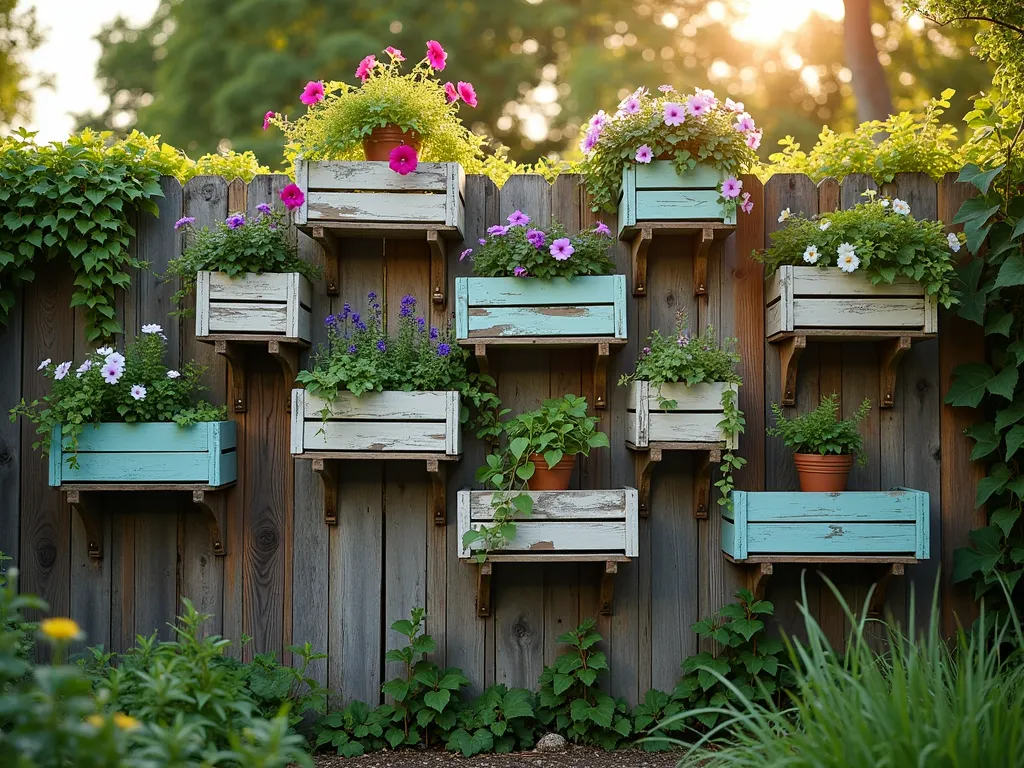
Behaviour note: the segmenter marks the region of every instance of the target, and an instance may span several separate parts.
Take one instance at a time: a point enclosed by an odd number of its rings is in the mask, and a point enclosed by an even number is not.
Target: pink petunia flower
[[[741,200],[740,208],[744,213],[749,214],[752,212],[754,205],[750,193],[744,192],[742,196],[742,202]]]
[[[267,130],[270,124],[270,120],[275,116],[275,111],[267,111],[265,114],[263,124],[263,131]]]
[[[581,142],[580,147],[584,154],[588,154],[592,152],[598,143],[602,132],[602,127],[591,127],[587,132],[584,138]]]
[[[310,106],[324,99],[325,95],[324,87],[321,81],[309,81],[300,96],[300,101],[305,105]]]
[[[471,254],[473,250],[472,248],[467,248],[469,249],[466,249],[460,254],[459,261],[463,261],[467,256]]]
[[[416,151],[412,146],[403,144],[392,150],[389,156],[389,168],[400,175],[407,175],[415,171],[418,165],[418,159]]]
[[[397,49],[392,46],[387,46],[384,50],[393,60],[401,62],[401,61],[405,61],[405,57],[402,54],[401,50]]]
[[[685,120],[684,108],[679,104],[672,102],[665,102],[663,109],[665,126],[677,126],[683,124]]]
[[[737,113],[741,113],[744,112],[744,106],[743,102],[734,102],[731,98],[727,98],[724,105],[726,110]]]
[[[460,97],[458,91],[453,83],[449,82],[445,82],[444,89],[449,102],[453,102],[458,101]]]
[[[722,183],[721,194],[726,199],[734,199],[739,197],[742,186],[742,182],[738,180],[735,176],[730,176]]]
[[[508,231],[509,227],[501,225],[493,225],[487,229],[487,234],[492,236],[499,237],[506,235]]]
[[[658,89],[661,92],[667,94],[673,90],[673,86],[668,84],[664,84],[658,87]]]
[[[427,49],[426,58],[431,67],[438,71],[443,71],[446,65],[447,54],[439,42],[433,40],[427,41]]]
[[[608,121],[608,116],[602,109],[588,120],[591,128],[602,128]]]
[[[596,225],[594,230],[596,234],[607,236],[611,236],[611,231],[609,227],[605,224],[599,220]]]
[[[746,139],[746,145],[750,148],[755,150],[759,148],[762,137],[762,129],[757,129],[748,133]]]
[[[542,230],[534,229],[529,229],[526,235],[526,240],[538,250],[542,250],[546,244],[546,235]]]
[[[515,277],[525,277],[528,275],[528,271],[522,266],[518,266],[514,268],[513,273]]]
[[[141,385],[137,384],[132,386],[130,393],[133,398],[138,401],[145,400],[147,393],[147,389]]]
[[[549,251],[556,261],[564,261],[570,258],[574,251],[571,241],[567,238],[558,238],[551,245]]]
[[[637,114],[640,110],[640,102],[638,98],[631,96],[625,100],[621,110],[627,114]]]
[[[735,130],[746,133],[752,131],[756,128],[753,118],[748,113],[744,112],[739,114],[737,118],[737,122],[733,126]]]
[[[709,109],[712,109],[718,106],[719,102],[713,90],[707,89],[702,89],[698,88],[694,91],[704,99],[706,104]]]
[[[471,107],[476,108],[478,103],[476,93],[472,84],[464,81],[459,81],[457,88],[459,94],[464,102]]]
[[[686,103],[686,112],[690,115],[696,117],[700,117],[706,114],[709,110],[709,105],[706,99],[700,93],[693,96],[689,97]]]
[[[645,144],[639,147],[636,152],[635,159],[637,162],[646,164],[651,162],[653,158],[653,154],[651,148]]]
[[[301,189],[294,183],[290,183],[280,191],[280,198],[284,204],[287,210],[291,211],[303,205],[305,201],[305,196]]]
[[[377,61],[375,56],[371,54],[363,58],[356,69],[355,75],[364,83],[369,77],[371,72],[376,65]]]
[[[508,224],[513,227],[520,226],[524,226],[530,223],[530,217],[518,209],[507,217]]]
[[[106,362],[101,369],[101,374],[105,382],[109,384],[117,384],[123,374],[123,366],[115,362]]]

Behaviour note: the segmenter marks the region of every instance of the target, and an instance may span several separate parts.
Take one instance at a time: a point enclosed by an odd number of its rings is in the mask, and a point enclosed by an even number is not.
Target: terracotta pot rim
[[[794,460],[816,463],[839,464],[852,463],[855,459],[855,454],[823,454],[813,453],[793,452]]]
[[[573,465],[576,457],[575,454],[564,454],[561,460],[553,466],[549,468],[547,463],[542,454],[536,453],[531,453],[528,458],[537,465],[536,469],[555,471],[568,465]]]

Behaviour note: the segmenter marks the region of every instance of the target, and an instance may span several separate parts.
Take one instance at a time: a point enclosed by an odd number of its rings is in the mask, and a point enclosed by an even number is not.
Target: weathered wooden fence
[[[81,522],[46,481],[46,462],[32,447],[33,427],[0,420],[0,548],[20,565],[22,589],[44,595],[55,614],[71,615],[83,624],[91,641],[118,650],[156,629],[166,637],[182,596],[214,616],[209,631],[235,638],[252,636],[243,656],[307,641],[330,655],[314,672],[345,697],[376,700],[385,670],[384,651],[398,639],[386,626],[419,604],[427,608],[440,663],[463,668],[477,690],[493,681],[530,687],[559,651],[556,636],[598,612],[600,564],[509,564],[495,570],[492,615],[477,619],[475,570],[457,560],[455,497],[484,459],[485,446],[467,434],[464,455],[448,482],[448,527],[435,525],[427,512],[429,481],[421,463],[360,461],[342,464],[337,527],[324,524],[321,483],[306,461],[294,461],[288,452],[288,386],[277,364],[259,349],[248,352],[247,412],[238,414],[238,485],[230,491],[226,557],[214,557],[209,532],[189,501],[169,494],[109,494],[104,501],[104,559],[89,559]],[[781,399],[779,353],[765,343],[762,268],[748,254],[764,245],[782,208],[809,214],[853,205],[873,182],[860,176],[814,185],[807,177],[782,175],[765,183],[743,179],[756,207],[732,236],[711,246],[706,300],[694,298],[692,244],[683,238],[656,238],[650,248],[647,298],[628,300],[629,343],[611,357],[608,408],[600,413],[612,446],[579,463],[574,488],[635,486],[633,455],[625,447],[626,389],[614,386],[620,373],[629,372],[650,329],[671,330],[677,310],[686,310],[693,324],[712,323],[721,335],[739,337],[744,382],[740,402],[748,423],[740,447],[749,464],[737,476],[740,489],[785,490],[797,488],[790,455],[779,441],[764,436],[769,403]],[[983,355],[981,332],[943,312],[938,339],[914,345],[901,365],[894,408],[873,410],[864,428],[869,463],[851,474],[851,490],[911,487],[931,493],[932,560],[913,567],[889,588],[888,603],[896,618],[908,620],[911,586],[917,593],[916,619],[923,620],[941,567],[940,601],[945,629],[970,612],[970,595],[949,583],[952,552],[976,523],[970,446],[961,433],[972,416],[941,404],[954,365]],[[654,473],[650,517],[640,522],[640,558],[619,567],[613,615],[598,617],[611,667],[610,690],[633,701],[651,686],[674,686],[681,660],[699,647],[690,624],[730,600],[743,574],[720,553],[719,514],[694,519],[691,458],[673,452]],[[205,225],[276,199],[287,178],[264,175],[247,185],[214,177],[197,177],[184,186],[165,178],[159,218],[141,217],[133,247],[151,269],[137,273],[120,309],[130,335],[147,322],[165,325],[173,363],[195,359],[207,365],[211,399],[224,403],[231,375],[210,346],[195,341],[193,320],[168,318],[173,287],[157,277],[182,249],[173,222],[185,214]],[[83,358],[82,315],[71,308],[72,274],[56,260],[21,292],[9,325],[0,331],[0,408],[44,394],[46,382],[36,371],[39,359]],[[484,176],[467,179],[466,244],[449,244],[448,296],[457,276],[470,275],[471,264],[457,255],[517,208],[542,224],[554,217],[575,229],[595,222],[577,177],[564,176],[551,187],[540,177],[513,177],[500,191]],[[314,287],[313,312],[319,341],[325,336],[319,319],[375,291],[393,306],[406,293],[430,300],[430,262],[425,241],[347,240],[341,264],[341,296],[328,297],[323,281]],[[491,359],[501,399],[515,413],[568,391],[594,398],[590,353],[584,350],[501,349]],[[797,410],[810,410],[820,394],[839,393],[847,414],[864,398],[879,399],[879,364],[874,344],[809,344],[800,363]],[[951,219],[966,191],[949,177],[937,184],[922,175],[901,175],[885,190],[910,202],[915,216]],[[801,567],[777,566],[768,590],[784,627],[797,627]],[[837,604],[812,567],[805,582],[810,607],[831,636],[841,638],[847,624]],[[849,599],[863,600],[874,574],[855,565],[824,569]],[[325,258],[316,242],[297,233],[301,253],[314,263]],[[630,274],[630,248],[619,242],[614,251],[620,272]]]

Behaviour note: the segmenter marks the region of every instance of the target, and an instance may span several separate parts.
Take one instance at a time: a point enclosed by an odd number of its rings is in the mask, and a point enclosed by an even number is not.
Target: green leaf
[[[968,163],[961,170],[957,180],[959,182],[963,182],[970,183],[977,187],[983,194],[987,194],[989,188],[992,182],[1004,168],[1006,164],[1003,164],[991,169],[983,170],[973,163]]]
[[[1000,529],[992,525],[969,532],[969,536],[975,547],[958,549],[954,553],[953,581],[957,583],[970,579],[975,572],[986,574],[991,573],[1002,557],[1004,537]]]
[[[1021,515],[1021,509],[1018,507],[1004,507],[997,510],[990,515],[990,523],[1000,528],[1005,536],[1009,537],[1014,525]]]
[[[1006,451],[1005,460],[1010,461],[1024,442],[1024,426],[1018,425],[1011,428],[1006,435]],[[972,453],[972,461],[974,457]]]
[[[978,483],[976,491],[976,507],[980,507],[994,494],[1003,490],[1010,480],[1010,472],[1005,464],[997,464],[991,470],[989,475],[981,479]]]
[[[524,437],[519,437],[510,441],[509,445],[509,449],[515,457],[517,459],[521,458],[523,454],[529,446],[530,442],[528,438]]]
[[[444,689],[436,691],[429,691],[424,696],[424,703],[429,707],[441,713],[451,700],[451,694],[450,690]]]
[[[1000,395],[1008,400],[1012,400],[1017,383],[1019,374],[1018,369],[1014,366],[1007,366],[1000,371],[997,375],[988,382],[987,387],[988,391],[993,394]]]
[[[969,363],[957,366],[953,373],[954,378],[946,397],[945,402],[955,406],[975,407],[979,405],[988,387],[990,381],[995,375],[993,369],[986,363]]]
[[[976,460],[984,457],[998,449],[1001,441],[1000,435],[996,431],[994,425],[990,422],[982,422],[971,426],[964,433],[977,442],[971,454],[971,460]]]
[[[984,332],[986,336],[996,334],[1008,337],[1013,323],[1013,315],[1002,311],[994,309],[988,321],[985,325]]]
[[[1024,284],[1024,256],[1018,252],[1012,255],[1004,261],[999,270],[998,276],[994,287],[999,288],[1016,286]]]

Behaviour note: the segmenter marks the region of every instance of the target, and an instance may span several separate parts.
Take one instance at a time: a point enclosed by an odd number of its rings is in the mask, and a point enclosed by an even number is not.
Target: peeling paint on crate
[[[553,541],[538,541],[531,545],[529,548],[531,551],[542,550],[554,550],[555,548]]]
[[[825,536],[826,539],[830,539],[839,537],[843,536],[845,532],[842,526],[836,525],[830,525],[829,527],[831,532]]]

